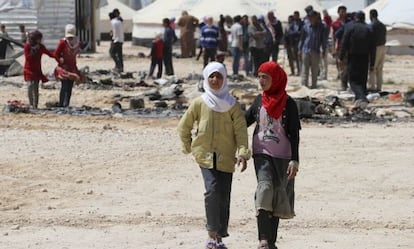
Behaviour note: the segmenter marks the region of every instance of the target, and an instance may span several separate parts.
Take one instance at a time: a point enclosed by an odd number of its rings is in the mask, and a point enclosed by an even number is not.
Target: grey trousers
[[[31,106],[36,109],[38,107],[39,95],[39,80],[31,80],[33,81],[28,81],[28,94],[29,102],[30,106]]]
[[[265,155],[255,155],[254,160],[256,175],[258,183],[255,196],[255,204],[257,212],[258,240],[267,240],[270,248],[277,248],[275,244],[276,244],[279,221],[279,217],[273,215],[275,209],[277,209],[277,203],[275,199],[275,193],[282,184],[282,182],[287,183],[286,189],[287,195],[291,209],[294,210],[294,180],[287,181],[287,171],[289,160],[275,158]]]
[[[328,72],[328,52],[326,52],[325,55],[321,54],[320,67],[320,75],[319,75],[321,79],[326,80],[327,80]]]
[[[302,85],[309,87],[309,69],[311,72],[311,88],[316,88],[317,86],[317,82],[319,71],[320,53],[318,52],[310,51],[312,52],[304,53],[302,55],[302,75],[301,73],[302,81]]]
[[[233,174],[219,171],[214,168],[210,169],[202,168],[201,166],[201,171],[204,181],[205,189],[206,191],[204,195],[205,203],[205,209],[207,221],[206,227],[208,231],[213,231],[217,232],[218,236],[223,238],[229,236],[228,231],[228,227],[230,211],[230,200],[232,180]]]

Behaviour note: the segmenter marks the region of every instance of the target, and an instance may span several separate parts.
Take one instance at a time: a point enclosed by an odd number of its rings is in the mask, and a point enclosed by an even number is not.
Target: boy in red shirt
[[[149,74],[149,77],[152,79],[156,64],[158,67],[157,78],[161,78],[162,74],[163,53],[164,43],[162,39],[162,34],[157,34],[155,38],[152,43],[151,54],[151,62]]]
[[[37,30],[35,30],[29,34],[28,38],[28,42],[24,46],[25,63],[24,68],[24,79],[28,84],[28,93],[29,103],[32,108],[36,109],[38,108],[39,94],[39,81],[46,82],[48,81],[47,77],[42,73],[41,62],[41,58],[43,54],[45,54],[53,58],[53,55],[42,43],[43,34]]]

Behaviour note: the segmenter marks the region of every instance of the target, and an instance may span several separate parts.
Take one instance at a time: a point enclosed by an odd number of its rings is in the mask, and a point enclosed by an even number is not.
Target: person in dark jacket
[[[279,223],[279,218],[293,218],[294,214],[294,179],[297,173],[299,165],[299,132],[301,128],[298,111],[295,101],[287,95],[286,91],[287,77],[285,72],[277,63],[270,61],[262,64],[258,70],[258,74],[259,82],[263,91],[261,95],[257,96],[252,105],[248,110],[245,115],[248,127],[256,122],[256,126],[253,136],[253,155],[256,174],[258,183],[255,195],[255,203],[258,229],[259,249],[276,249],[276,242]]]
[[[386,38],[386,27],[378,18],[378,13],[376,9],[372,9],[370,12],[371,27],[373,34],[375,44],[376,48],[376,54],[374,68],[369,75],[369,90],[374,91],[378,91],[378,92],[382,90],[383,78],[383,67],[385,59],[386,47],[385,48]]]
[[[287,52],[289,64],[291,71],[291,75],[295,75],[295,65],[296,67],[296,71],[298,75],[300,71],[300,68],[298,54],[298,48],[301,32],[301,27],[299,23],[295,21],[294,16],[292,15],[288,17],[288,27],[286,28],[285,35],[285,47]]]
[[[172,58],[172,48],[173,44],[177,41],[177,37],[174,30],[170,27],[170,21],[168,18],[164,18],[163,21],[164,31],[163,40],[164,44],[163,55],[163,59],[165,67],[165,74],[169,76],[174,75],[174,72]]]
[[[366,97],[367,93],[367,85],[368,71],[373,69],[375,61],[375,51],[376,47],[374,41],[371,29],[365,22],[365,13],[361,11],[356,14],[355,22],[346,29],[342,41],[342,46],[340,52],[340,60],[343,61],[347,53],[348,55],[348,71],[350,86],[355,95],[356,107],[365,108],[368,101]]]
[[[273,11],[269,11],[267,15],[268,21],[268,27],[271,32],[272,32],[273,38],[273,46],[271,52],[272,60],[276,62],[277,62],[279,53],[279,46],[283,41],[283,34],[284,36],[282,24],[275,16]]]

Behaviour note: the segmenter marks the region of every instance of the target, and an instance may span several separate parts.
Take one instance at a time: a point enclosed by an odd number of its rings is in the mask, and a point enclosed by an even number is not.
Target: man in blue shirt
[[[311,70],[312,76],[312,81],[311,88],[313,89],[317,87],[317,80],[319,72],[319,64],[321,56],[321,49],[323,57],[326,52],[327,38],[325,34],[326,29],[320,20],[320,14],[315,11],[311,11],[308,16],[309,18],[309,22],[304,24],[301,34],[301,38],[299,44],[299,55],[302,59],[302,85],[309,87],[309,70]]]
[[[164,40],[163,59],[164,63],[166,72],[166,75],[170,76],[175,74],[174,73],[172,58],[172,48],[173,44],[177,41],[177,37],[174,30],[170,27],[170,21],[168,18],[164,18],[163,21],[164,31],[163,42]]]
[[[203,48],[204,52],[203,56],[204,62],[204,68],[210,61],[214,61],[216,56],[217,52],[219,33],[219,28],[215,25],[213,25],[213,19],[212,17],[208,17],[206,21],[206,25],[202,27],[201,32],[200,41],[201,45]]]

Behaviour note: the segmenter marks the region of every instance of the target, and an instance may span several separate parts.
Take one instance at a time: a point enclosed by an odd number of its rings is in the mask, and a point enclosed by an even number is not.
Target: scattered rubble
[[[77,87],[81,89],[111,90],[118,89],[125,91],[130,91],[134,90],[134,94],[129,95],[121,94],[116,94],[106,101],[111,106],[107,109],[96,108],[89,106],[60,108],[56,102],[47,102],[45,109],[34,110],[19,101],[9,101],[2,112],[11,113],[35,113],[78,115],[112,115],[118,117],[125,116],[148,117],[160,117],[181,116],[187,107],[188,100],[201,95],[203,91],[202,86],[203,78],[200,74],[190,73],[187,77],[179,79],[174,76],[158,79],[147,79],[147,72],[133,72],[117,73],[106,70],[97,70],[91,73],[88,67],[81,69],[87,76],[88,81]],[[353,102],[354,94],[347,92],[340,92],[324,89],[311,90],[305,87],[295,86],[289,86],[288,92],[296,101],[300,116],[305,121],[314,121],[324,123],[353,122],[379,122],[412,120],[414,111],[408,107],[414,105],[414,89],[409,89],[408,93],[392,92],[386,92],[370,93],[367,97],[370,102],[367,106],[365,102]],[[236,97],[244,109],[250,105],[260,91],[257,84],[242,76],[229,76],[228,80],[232,95]],[[59,82],[53,81],[42,86],[47,89],[55,89],[60,87]],[[122,105],[129,106],[125,110]]]

